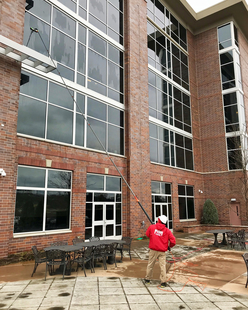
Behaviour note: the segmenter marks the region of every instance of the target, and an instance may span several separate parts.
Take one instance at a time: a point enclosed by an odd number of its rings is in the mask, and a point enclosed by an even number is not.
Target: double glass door
[[[173,227],[172,218],[172,210],[171,204],[165,203],[154,203],[154,209],[155,221],[157,221],[157,220],[160,215],[164,215],[168,217],[167,228],[171,229],[171,231]]]
[[[97,236],[103,239],[110,239],[114,237],[115,235],[115,204],[113,203],[105,202],[101,202],[99,203],[95,203],[93,206],[93,236]]]

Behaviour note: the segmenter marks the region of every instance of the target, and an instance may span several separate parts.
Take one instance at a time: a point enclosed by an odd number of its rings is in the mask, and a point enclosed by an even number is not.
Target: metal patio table
[[[213,246],[218,247],[221,245],[227,245],[227,240],[226,242],[225,234],[229,232],[232,232],[232,230],[224,229],[218,229],[214,230],[210,230],[205,232],[208,233],[213,233],[215,238],[213,245]],[[220,233],[224,234],[223,235],[223,239],[221,243],[218,243],[217,236]]]
[[[65,245],[55,246],[55,245],[44,248],[44,251],[50,251],[48,250],[58,249],[64,251],[68,254],[69,260],[70,258],[72,253],[73,253],[80,250],[85,247],[94,247],[100,245],[105,245],[115,243],[123,244],[126,243],[124,240],[112,239],[104,239],[106,240],[87,241],[82,242],[75,245]],[[71,267],[71,263],[69,263],[69,271],[68,269],[65,274],[70,275]],[[113,259],[109,259],[108,262],[110,264],[114,264]]]

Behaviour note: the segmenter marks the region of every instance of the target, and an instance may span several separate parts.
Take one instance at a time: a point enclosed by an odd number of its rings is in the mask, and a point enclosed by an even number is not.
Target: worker
[[[161,283],[160,287],[163,288],[167,286],[166,279],[166,252],[170,246],[171,249],[176,244],[176,240],[174,236],[170,230],[166,226],[168,219],[166,215],[162,215],[158,217],[158,223],[149,226],[146,232],[146,236],[150,239],[149,244],[149,258],[147,267],[146,276],[144,280],[146,284],[150,284],[150,281],[153,274],[153,268],[156,261],[158,258],[160,269],[160,277]]]

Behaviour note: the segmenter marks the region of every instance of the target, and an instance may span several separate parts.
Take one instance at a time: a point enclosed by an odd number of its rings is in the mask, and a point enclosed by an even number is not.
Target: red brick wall
[[[202,216],[202,212],[204,201],[204,192],[202,195],[198,190],[204,190],[204,188],[201,174],[196,174],[196,173],[174,168],[167,167],[153,164],[151,164],[151,180],[154,181],[164,182],[172,184],[172,196],[173,218],[173,230],[176,231],[182,230],[184,225],[192,225],[199,224]],[[180,221],[179,217],[178,194],[178,185],[187,185],[194,186],[195,210],[195,216],[197,220],[191,221],[193,220],[187,221]],[[163,180],[160,180],[162,176]]]
[[[12,237],[13,225],[13,218],[15,195],[16,173],[16,158],[15,154],[16,150],[16,135],[18,104],[18,97],[20,82],[20,64],[2,55],[0,57],[0,83],[1,87],[0,106],[0,168],[4,169],[6,173],[6,177],[0,177],[0,257],[4,257],[7,256],[9,249],[9,242]],[[0,34],[11,39],[15,40],[19,43],[22,43],[22,38],[24,18],[25,1],[5,0],[6,1],[1,1],[0,6],[1,13],[0,18]]]
[[[17,238],[13,239],[13,224],[8,228],[9,246],[9,253],[14,253],[18,250],[19,252],[29,250],[31,249],[31,245],[37,245],[38,248],[42,248],[53,241],[66,240],[71,244],[72,243],[72,239],[79,235],[84,236],[85,230],[85,213],[86,191],[86,179],[87,173],[94,173],[105,174],[105,168],[108,168],[108,175],[120,176],[119,174],[106,154],[98,153],[56,144],[19,137],[17,139],[16,153],[18,164],[39,167],[46,167],[46,159],[52,160],[52,164],[51,168],[68,170],[73,171],[73,176],[71,218],[71,227],[72,233],[63,233],[51,235],[33,237]],[[120,171],[125,176],[126,164],[126,160],[120,157],[112,158]],[[11,220],[13,221],[15,205],[15,189],[14,187],[13,196],[12,211]],[[127,234],[126,224],[123,222],[123,234]],[[125,199],[123,205],[123,209],[127,208]]]
[[[226,146],[224,122],[222,95],[218,49],[217,30],[218,29],[214,28],[196,36],[195,37],[196,68],[197,91],[199,110],[200,132],[201,142],[202,172],[226,171],[228,169],[226,153]]]
[[[25,0],[2,0],[0,3],[0,34],[10,39],[15,41],[20,44],[22,44],[23,39],[24,23],[24,18],[26,2]]]

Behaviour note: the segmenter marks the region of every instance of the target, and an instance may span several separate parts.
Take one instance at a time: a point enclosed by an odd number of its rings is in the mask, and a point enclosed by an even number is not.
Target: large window
[[[89,21],[93,25],[100,30],[105,33],[118,42],[122,44],[123,42],[123,0],[90,0],[89,2],[86,0],[59,0],[62,4],[66,6],[71,10],[76,13],[77,11],[77,5],[78,7],[78,15],[84,19]],[[86,13],[89,12],[89,14]]]
[[[150,70],[148,71],[149,93],[149,115],[155,118],[185,131],[191,133],[191,118],[190,99],[189,95],[185,93]]]
[[[232,137],[227,137],[228,158],[229,160],[229,169],[231,170],[240,169],[244,168],[245,162],[244,160],[244,163],[242,158],[241,143],[241,137],[239,136],[234,136]]]
[[[85,238],[88,239],[92,236],[97,236],[103,239],[117,237],[122,235],[122,204],[121,181],[120,177],[92,174],[87,174],[87,184],[86,205],[85,228]]]
[[[152,181],[151,183],[152,193],[152,218],[153,222],[156,222],[157,218],[161,215],[165,215],[168,217],[167,228],[172,229],[173,227],[172,205],[171,188],[171,184],[169,183]]]
[[[219,27],[218,28],[219,55],[220,59],[220,67],[222,82],[222,91],[225,121],[227,149],[229,170],[240,169],[242,166],[242,149],[244,149],[243,140],[241,138],[246,132],[246,126],[243,94],[242,87],[242,80],[240,67],[240,63],[238,39],[238,33],[233,21]]]
[[[66,171],[19,166],[18,171],[16,199],[14,227],[14,233],[19,233],[42,232],[55,230],[68,229],[70,228],[71,198],[71,172]]]
[[[162,73],[167,76],[187,90],[189,90],[188,60],[187,54],[172,42],[152,24],[149,21],[147,25],[148,39],[148,63]]]
[[[33,8],[25,12],[24,37],[23,44],[37,51],[46,55],[50,54],[52,58],[58,62],[58,70],[63,77],[95,91],[112,99],[123,103],[123,49],[120,49],[120,44],[123,40],[122,19],[122,1],[96,0],[89,1],[89,8],[86,7],[86,1],[59,1],[69,8],[66,12],[61,8],[50,4],[44,0],[35,0]],[[89,16],[89,21],[96,27],[103,31],[102,35],[95,33],[93,29],[86,28],[80,19],[76,19],[76,14],[70,15],[70,10],[75,11],[77,4],[79,7],[79,16],[84,17]],[[30,27],[39,29],[39,33],[31,33]],[[106,35],[117,41],[115,45]],[[83,14],[84,10],[89,12],[89,14]],[[58,74],[57,69],[53,72]]]
[[[179,209],[179,216],[180,220],[187,220],[194,219],[195,217],[194,197],[194,190],[193,186],[183,185],[178,185],[178,189]]]
[[[150,123],[150,158],[152,162],[173,166],[190,170],[194,170],[193,163],[193,152],[192,139],[174,132],[162,127],[152,123]]]
[[[186,30],[163,4],[158,0],[147,0],[147,14],[148,18],[147,25],[148,61],[149,66],[148,77],[149,101],[150,139],[150,157],[152,162],[186,169],[193,170],[193,156],[190,97],[189,86],[189,78],[187,44],[187,34]]]
[[[164,29],[164,31],[183,48],[187,51],[187,35],[186,30],[170,11],[158,0],[148,0],[147,3],[147,13],[148,17],[152,19],[161,29]]]
[[[29,82],[20,86],[20,93],[17,130],[18,133],[82,147],[97,149],[103,151],[103,148],[93,133],[92,128],[99,138],[105,149],[112,153],[124,155],[124,112],[112,106],[78,92],[71,90],[69,91],[61,85],[52,82],[32,74],[25,72],[29,78]],[[85,119],[83,113],[92,127],[87,126]]]

